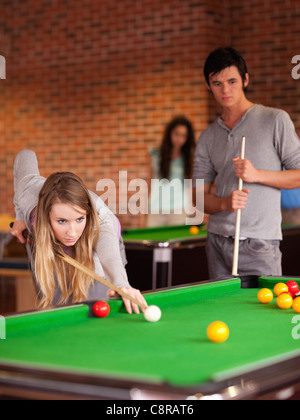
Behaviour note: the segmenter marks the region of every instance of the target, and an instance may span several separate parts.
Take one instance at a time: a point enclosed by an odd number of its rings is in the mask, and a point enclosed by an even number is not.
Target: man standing
[[[241,55],[233,48],[220,48],[211,53],[206,62],[204,70],[207,87],[221,107],[221,115],[200,137],[196,150],[194,166],[194,179],[204,179],[204,212],[210,215],[208,230],[207,253],[210,277],[214,279],[231,275],[233,256],[236,215],[237,209],[242,209],[239,267],[239,275],[282,275],[280,244],[282,239],[281,222],[281,189],[292,189],[300,187],[300,142],[289,115],[284,111],[252,103],[246,98],[246,89],[249,83],[249,76],[246,63]],[[240,159],[242,137],[246,136],[246,159]],[[238,181],[240,177],[244,182],[244,191],[238,191]]]

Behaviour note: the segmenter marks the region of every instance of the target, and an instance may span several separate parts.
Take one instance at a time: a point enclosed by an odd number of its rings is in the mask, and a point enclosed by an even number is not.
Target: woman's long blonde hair
[[[61,292],[61,298],[59,304],[65,304],[71,301],[73,303],[81,302],[87,297],[88,291],[93,283],[93,279],[75,269],[54,255],[56,251],[64,251],[64,246],[56,240],[53,230],[50,223],[50,213],[54,204],[59,203],[67,204],[73,207],[78,207],[86,211],[87,217],[86,226],[81,237],[72,249],[72,257],[90,269],[94,270],[93,249],[99,237],[100,231],[100,227],[98,215],[89,193],[82,180],[77,176],[68,172],[56,173],[50,176],[45,183],[39,195],[38,205],[36,211],[34,226],[34,244],[35,272],[36,280],[40,290],[41,299],[40,306],[44,308],[52,306],[56,287],[58,286]]]

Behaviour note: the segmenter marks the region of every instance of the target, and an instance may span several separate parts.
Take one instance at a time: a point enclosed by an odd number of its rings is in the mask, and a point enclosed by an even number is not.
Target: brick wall
[[[202,73],[203,64],[208,53],[217,46],[231,44],[237,47],[245,54],[253,82],[249,93],[254,101],[288,109],[300,130],[300,118],[297,101],[300,83],[291,78],[291,58],[299,53],[299,5],[296,0],[267,2],[227,0],[222,2],[184,0],[74,0],[0,0],[1,9],[0,24],[0,53],[7,59],[7,81],[0,80],[0,198],[0,213],[13,212],[12,169],[14,157],[20,149],[29,148],[35,150],[38,156],[42,175],[46,176],[55,171],[74,171],[84,179],[90,189],[95,191],[98,180],[108,177],[117,181],[119,171],[128,170],[128,179],[148,177],[148,148],[159,145],[165,125],[174,115],[185,114],[193,121],[197,137],[214,117],[217,111],[206,90]],[[140,224],[140,218],[121,216],[124,227]]]
[[[251,81],[249,92],[249,97],[253,100],[269,106],[281,108],[289,112],[296,126],[297,131],[300,136],[300,82],[293,79],[290,73],[295,65],[291,63],[293,56],[300,54],[300,2],[296,0],[279,0],[265,1],[253,0],[249,2],[235,0],[231,0],[231,39],[234,46],[244,53],[249,66]]]

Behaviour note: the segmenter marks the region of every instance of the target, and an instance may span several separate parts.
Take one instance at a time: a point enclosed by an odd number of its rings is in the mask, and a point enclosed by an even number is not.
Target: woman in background
[[[151,179],[166,180],[159,190],[151,188],[150,205],[147,223],[148,227],[184,225],[187,216],[185,212],[185,205],[189,191],[184,191],[184,180],[192,178],[192,169],[193,155],[195,148],[195,136],[193,127],[190,121],[184,116],[180,116],[173,119],[167,126],[165,130],[162,143],[160,148],[150,150],[150,154],[152,159],[151,166]],[[169,182],[176,181],[180,181],[179,187],[174,189],[174,193],[169,194],[170,188]]]

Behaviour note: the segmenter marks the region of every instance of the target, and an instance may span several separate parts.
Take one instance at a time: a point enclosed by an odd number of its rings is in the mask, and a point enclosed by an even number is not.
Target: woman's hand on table
[[[133,288],[121,287],[120,290],[124,292],[130,296],[138,301],[143,306],[148,306],[146,301],[143,296],[139,290]],[[136,315],[140,313],[140,308],[136,304],[131,302],[130,300],[123,297],[122,298],[126,309],[129,314],[132,314],[132,309]],[[111,297],[119,297],[119,296],[116,291],[110,290],[109,289],[108,296]],[[143,312],[146,310],[142,308],[141,307],[141,311]]]

